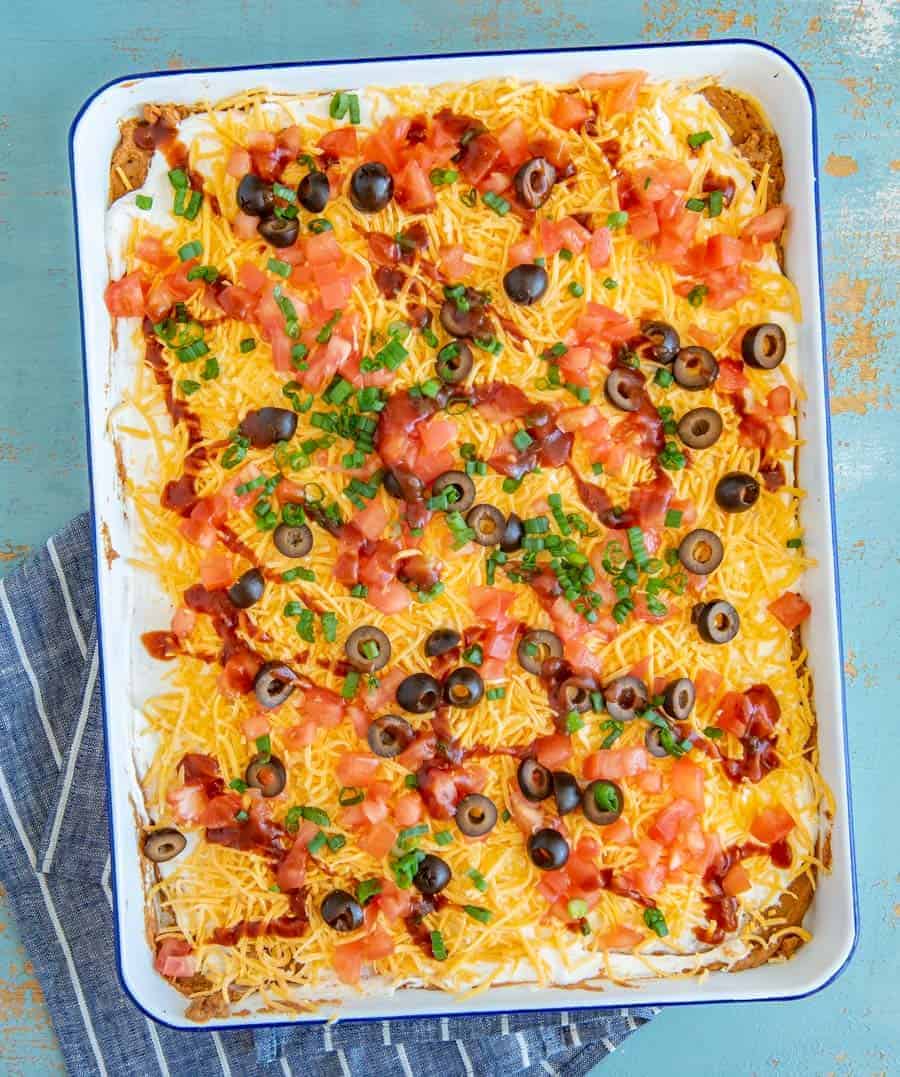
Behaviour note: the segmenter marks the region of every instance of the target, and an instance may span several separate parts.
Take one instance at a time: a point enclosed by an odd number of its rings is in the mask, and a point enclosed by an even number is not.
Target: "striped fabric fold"
[[[314,1074],[326,1077],[468,1077],[545,1074],[577,1077],[588,1072],[658,1010],[649,1008],[407,1019],[229,1031],[175,1030],[147,1018],[127,996],[118,979],[113,926],[98,645],[96,633],[90,520],[86,514],[77,518],[20,569],[0,581],[0,730],[4,751],[0,764],[0,871],[27,953],[40,980],[69,1072],[79,1075],[179,1074]]]

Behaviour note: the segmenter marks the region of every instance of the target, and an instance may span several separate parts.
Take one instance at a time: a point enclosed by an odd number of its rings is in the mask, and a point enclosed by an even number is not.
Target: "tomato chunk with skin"
[[[781,805],[763,809],[756,817],[750,827],[750,833],[758,840],[766,844],[773,844],[785,838],[795,827],[795,821],[788,811]]]
[[[811,606],[803,597],[796,593],[788,591],[767,606],[771,614],[788,629],[792,630],[804,622],[809,616],[811,612]]]

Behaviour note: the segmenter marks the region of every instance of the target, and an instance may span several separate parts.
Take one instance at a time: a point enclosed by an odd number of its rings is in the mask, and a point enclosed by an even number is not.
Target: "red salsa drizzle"
[[[265,936],[274,936],[286,938],[299,938],[305,934],[309,926],[309,920],[304,916],[283,915],[267,920],[242,920],[229,927],[218,927],[214,929],[211,939],[212,943],[225,946],[233,946],[242,938],[256,939]]]
[[[743,756],[739,759],[721,758],[723,770],[733,782],[738,783],[744,780],[756,783],[780,764],[776,750],[777,736],[776,726],[781,713],[780,706],[770,687],[764,685],[755,685],[743,693],[749,710],[746,732],[739,738]]]
[[[766,846],[751,842],[731,846],[720,852],[706,870],[703,881],[710,895],[703,899],[710,925],[693,930],[699,940],[710,945],[718,945],[729,935],[737,930],[739,905],[737,898],[726,893],[723,884],[725,877],[734,865],[749,857],[768,855],[777,867],[786,868],[790,866],[792,859],[790,848],[784,839],[770,846]]]

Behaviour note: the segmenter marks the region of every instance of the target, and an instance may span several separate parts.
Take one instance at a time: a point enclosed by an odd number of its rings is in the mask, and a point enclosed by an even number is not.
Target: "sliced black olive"
[[[686,721],[693,709],[696,697],[696,692],[694,684],[690,678],[683,677],[666,684],[663,695],[663,708],[668,715],[678,721]]]
[[[652,756],[659,758],[665,758],[670,754],[663,745],[661,739],[663,732],[662,728],[656,725],[650,725],[645,734],[645,746]]]
[[[517,194],[527,208],[536,209],[543,205],[549,197],[557,178],[556,167],[543,157],[535,157],[525,162],[517,171],[514,178],[514,183]]]
[[[705,642],[718,645],[728,643],[737,635],[740,625],[740,619],[736,609],[729,603],[723,600],[715,600],[702,605],[700,609],[696,611],[696,622],[698,631],[701,637]]]
[[[542,672],[543,663],[548,659],[562,657],[563,647],[561,639],[556,634],[546,630],[530,630],[523,635],[517,649],[517,658],[521,666],[528,672],[538,675]]]
[[[248,438],[254,448],[266,448],[278,441],[289,441],[294,435],[297,425],[297,414],[292,410],[275,407],[264,407],[257,410],[250,410],[243,418],[239,427],[240,434]]]
[[[407,720],[397,715],[386,715],[376,719],[370,724],[367,734],[367,741],[374,754],[383,758],[393,758],[402,753],[413,739],[415,734],[413,728]]]
[[[380,162],[367,162],[357,168],[350,178],[349,195],[353,206],[358,210],[368,213],[375,213],[385,208],[392,198],[394,190],[394,181],[388,168]]]
[[[758,369],[773,369],[783,361],[786,351],[786,340],[784,331],[779,324],[771,323],[764,323],[751,328],[744,334],[741,345],[742,356],[747,364]]]
[[[709,387],[716,381],[719,371],[719,365],[714,355],[707,349],[700,346],[689,346],[680,349],[675,360],[673,368],[673,376],[678,385],[689,390],[699,390]]]
[[[591,680],[577,676],[572,676],[563,681],[559,689],[559,695],[562,707],[566,712],[573,711],[580,713],[587,711],[591,706],[591,694],[596,686]]]
[[[482,698],[484,691],[483,679],[474,668],[463,666],[453,671],[444,679],[443,686],[444,701],[449,705],[468,709],[476,705]]]
[[[143,851],[145,856],[152,861],[159,863],[169,861],[182,852],[186,845],[186,838],[181,832],[174,828],[162,828],[147,835],[143,843]]]
[[[693,409],[685,414],[678,423],[677,432],[682,442],[691,448],[700,449],[712,446],[719,438],[724,425],[721,416],[717,410],[707,407]]]
[[[689,572],[699,575],[707,575],[713,572],[720,564],[723,558],[724,548],[720,538],[714,532],[704,529],[695,529],[684,536],[678,548],[678,556],[681,563]]]
[[[246,214],[257,217],[268,217],[272,215],[275,205],[275,200],[272,185],[264,182],[259,177],[252,173],[248,173],[241,180],[237,189],[237,202],[240,210]]]
[[[420,863],[417,871],[412,880],[414,885],[422,894],[429,895],[437,894],[447,886],[452,876],[451,868],[444,860],[434,854],[426,854]]]
[[[500,541],[500,547],[503,552],[513,552],[521,548],[522,542],[524,535],[524,527],[522,519],[515,513],[510,513],[506,521],[506,526]]]
[[[248,608],[255,604],[262,597],[265,587],[265,580],[261,571],[257,568],[252,568],[240,576],[234,584],[228,589],[228,596],[233,605],[242,609]]]
[[[553,783],[553,791],[557,810],[560,815],[566,814],[574,810],[579,806],[581,799],[581,790],[575,777],[567,771],[554,771],[552,775]]]
[[[519,787],[524,796],[529,800],[535,802],[541,801],[549,797],[553,789],[553,777],[550,770],[533,758],[525,758],[519,765],[517,769],[517,778]]]
[[[644,391],[644,383],[639,373],[630,367],[617,367],[610,371],[605,381],[604,390],[607,399],[614,407],[627,412],[638,411]]]
[[[301,205],[311,213],[321,213],[325,208],[331,195],[329,182],[326,172],[316,171],[305,175],[298,186],[298,198]]]
[[[546,270],[541,266],[534,264],[520,264],[507,272],[503,279],[503,287],[510,300],[519,305],[531,305],[538,301],[547,290],[549,279]]]
[[[490,321],[486,314],[484,295],[470,288],[465,291],[465,309],[461,309],[456,299],[445,299],[440,308],[440,317],[441,323],[446,332],[457,338],[486,337],[491,335],[492,329]]]
[[[267,708],[273,708],[279,706],[293,693],[297,679],[296,673],[288,666],[282,663],[272,661],[264,664],[257,673],[254,682],[254,691],[257,699],[261,705]]]
[[[498,815],[496,806],[489,798],[481,794],[470,794],[462,798],[456,809],[455,816],[456,823],[461,832],[467,836],[474,837],[482,836],[490,831],[496,824]]]
[[[259,753],[252,758],[245,772],[245,780],[247,785],[260,790],[263,796],[267,798],[275,796],[282,792],[286,783],[286,771],[284,765],[278,758],[267,753]]]
[[[359,671],[371,673],[383,668],[390,659],[392,648],[388,636],[375,626],[363,625],[352,631],[345,641],[344,650],[350,664]]]
[[[441,702],[441,687],[438,681],[429,674],[417,673],[409,676],[400,682],[396,691],[396,700],[403,709],[411,713],[420,714],[435,710]]]
[[[632,675],[625,675],[614,679],[604,687],[603,692],[607,712],[612,720],[627,721],[634,719],[639,711],[646,709],[649,701],[649,694],[646,684],[639,678]]]
[[[385,471],[382,482],[385,490],[391,497],[400,500],[404,500],[404,492],[396,476],[392,470],[389,469]]]
[[[471,508],[466,517],[466,523],[474,532],[474,541],[483,546],[492,546],[500,543],[506,528],[506,520],[502,512],[494,506],[487,504],[478,504]]]
[[[450,628],[440,628],[431,632],[427,638],[424,647],[424,652],[427,657],[437,657],[457,647],[461,642],[460,633]]]
[[[528,852],[533,863],[540,869],[546,871],[559,869],[568,861],[570,851],[568,843],[558,831],[552,828],[542,828],[531,835],[528,841]]]
[[[272,216],[260,220],[257,226],[258,233],[272,246],[279,249],[291,246],[296,240],[299,233],[299,221],[295,219],[290,219]]]
[[[473,354],[469,345],[463,340],[455,340],[443,346],[437,354],[436,361],[436,372],[443,383],[452,385],[462,383],[471,371],[473,364]]]
[[[668,365],[674,362],[680,347],[680,338],[674,327],[662,321],[655,321],[651,320],[643,323],[641,327],[642,334],[648,339],[650,347],[642,350],[646,353],[647,357],[659,363]]]
[[[450,511],[466,512],[474,502],[476,493],[474,481],[464,471],[452,470],[443,473],[435,479],[432,488],[432,495],[437,496],[449,489],[456,492],[456,499],[449,499]]]
[[[330,892],[324,899],[320,908],[321,915],[326,924],[334,930],[341,932],[349,932],[357,929],[363,924],[364,914],[360,905],[350,893],[340,889],[336,889]]]
[[[729,513],[742,513],[753,507],[759,498],[760,490],[759,482],[752,476],[743,472],[730,472],[720,478],[716,485],[714,496],[717,504],[720,508]]]
[[[622,789],[616,782],[600,779],[590,783],[585,789],[582,796],[582,809],[585,815],[590,821],[602,826],[613,824],[621,815],[624,807],[624,794]]]
[[[295,559],[305,556],[313,547],[313,538],[311,530],[307,525],[290,525],[282,523],[278,525],[273,533],[273,540],[276,547],[284,556]]]

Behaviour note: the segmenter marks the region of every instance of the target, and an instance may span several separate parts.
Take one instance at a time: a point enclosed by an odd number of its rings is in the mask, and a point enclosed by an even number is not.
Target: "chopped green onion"
[[[686,201],[685,205],[688,210],[694,212],[702,213],[706,207],[706,203],[703,199],[692,197]]]
[[[242,779],[236,778],[229,783],[229,787],[240,793],[246,792],[249,786]]]
[[[505,687],[492,687],[487,690],[486,697],[489,701],[496,701],[504,698],[506,694],[506,690]]]
[[[339,792],[339,804],[344,807],[351,806],[362,803],[365,798],[365,791],[357,787],[352,787],[342,786]]]
[[[501,821],[505,823],[511,819],[511,814],[508,809],[504,809],[501,815]]]
[[[315,580],[315,573],[309,569],[301,567],[297,567],[285,571],[282,575],[283,582],[293,582],[294,580],[301,579],[311,582]]]
[[[275,273],[285,279],[290,276],[292,269],[291,265],[274,257],[270,257],[267,263],[267,267],[271,272]]]
[[[454,838],[452,832],[448,830],[442,830],[434,834],[434,841],[440,846],[444,846],[453,842]]]
[[[573,919],[580,919],[586,916],[589,910],[587,902],[582,899],[569,899],[567,906],[568,915]]]
[[[201,376],[203,380],[211,380],[217,378],[220,373],[220,367],[218,361],[214,356],[207,359],[201,372]]]
[[[239,349],[241,353],[248,353],[252,351],[256,348],[257,344],[256,340],[253,338],[245,338],[240,341]]]
[[[722,191],[718,190],[714,190],[709,193],[708,200],[708,217],[713,218],[719,216],[722,212],[724,204],[724,195]]]
[[[584,728],[585,722],[577,712],[572,711],[567,714],[565,722],[567,733],[572,734]]]
[[[323,218],[315,218],[308,222],[308,230],[313,234],[321,234],[334,229],[330,221],[326,218],[322,217]]]
[[[649,908],[644,910],[644,920],[647,926],[660,937],[664,937],[668,935],[668,929],[663,913],[657,908]]]
[[[487,191],[482,194],[482,202],[500,216],[505,216],[511,208],[510,204],[506,199],[491,191]]]
[[[628,212],[620,210],[607,215],[607,226],[611,229],[617,229],[625,226],[628,220]]]
[[[468,870],[466,874],[470,879],[475,887],[481,892],[485,892],[488,888],[488,882],[480,872],[476,869],[473,868]]]
[[[360,105],[358,97],[355,93],[348,95],[349,111],[349,122],[353,125],[357,125],[361,123]]]
[[[153,203],[153,197],[142,194],[138,194],[136,197],[136,204],[139,209],[144,210],[151,210]]]
[[[413,773],[414,774],[407,774],[404,779],[404,785],[408,788],[414,789],[418,787],[418,780],[417,775]]]
[[[608,290],[612,290],[618,288],[618,283],[614,278],[607,277],[603,282],[603,287]]]
[[[572,251],[567,248],[562,248],[557,252],[560,258],[566,261],[571,261],[573,257]]]
[[[584,295],[584,287],[579,283],[574,281],[569,284],[568,289],[572,296],[578,298]]]
[[[676,528],[680,526],[683,518],[683,512],[680,510],[675,510],[669,509],[666,513],[664,521],[664,526]]]
[[[249,814],[243,810],[239,810],[235,815],[235,819],[241,822],[246,822],[249,818]]]
[[[700,147],[706,142],[712,140],[713,136],[707,129],[699,132],[692,133],[688,135],[687,141],[690,147],[696,149]]]
[[[173,188],[177,190],[186,189],[188,186],[188,178],[184,170],[179,168],[168,171],[168,177]]]
[[[483,652],[481,647],[476,644],[462,652],[463,661],[473,666],[480,666],[483,662]]]
[[[514,435],[512,439],[514,445],[519,451],[523,451],[531,445],[533,440],[529,434],[524,430],[519,430]]]
[[[439,961],[446,960],[448,955],[442,934],[439,930],[432,930],[430,933],[430,939],[433,957]]]
[[[685,467],[686,463],[686,458],[674,441],[667,441],[663,452],[659,454],[658,460],[662,467],[668,470],[679,470]]]
[[[347,675],[341,690],[341,694],[343,698],[348,700],[354,698],[358,688],[359,682],[359,673],[355,671],[350,671]]]
[[[708,291],[707,286],[700,284],[691,289],[687,296],[688,301],[691,306],[697,308],[701,306]]]
[[[321,809],[311,806],[304,805],[299,808],[299,816],[317,825],[326,827],[330,825],[330,819],[327,813]]]
[[[491,910],[467,904],[463,906],[463,911],[472,918],[480,922],[485,924],[489,923],[493,915]]]
[[[183,215],[186,220],[193,220],[197,217],[203,198],[201,191],[192,190],[188,205],[185,209]]]
[[[802,548],[803,544],[803,537],[790,538],[792,539],[787,540],[786,545],[789,548]]]
[[[404,847],[409,843],[412,842],[428,833],[429,827],[426,823],[405,828],[400,831],[397,839],[399,844]]]
[[[626,532],[635,563],[639,568],[643,568],[646,564],[648,560],[648,555],[645,547],[643,534],[640,528],[636,527],[629,527]]]
[[[333,852],[337,852],[345,845],[347,840],[345,836],[341,834],[335,834],[328,837],[327,842],[329,849]]]
[[[181,262],[188,261],[195,257],[199,256],[203,252],[203,247],[201,242],[196,240],[185,244],[177,250],[178,256]]]
[[[475,206],[477,201],[477,189],[473,187],[464,192],[460,192],[460,200],[465,205],[470,208]]]
[[[350,593],[352,597],[366,598],[368,594],[368,588],[366,585],[358,584],[351,587]]]
[[[327,838],[325,834],[322,830],[319,830],[307,844],[307,849],[309,853],[313,854],[317,852],[326,844]]]
[[[429,174],[429,179],[433,186],[440,186],[452,184],[458,179],[458,171],[451,169],[434,168]]]
[[[180,390],[187,396],[191,395],[200,389],[201,387],[200,383],[190,380],[183,380],[178,382]]]
[[[382,889],[382,881],[378,878],[373,878],[361,881],[357,888],[357,899],[360,905],[364,905],[371,898],[381,893]]]
[[[708,726],[703,729],[703,735],[712,740],[720,740],[724,735],[725,730],[714,726]]]
[[[332,315],[319,332],[316,337],[317,343],[327,343],[331,338],[332,333],[335,326],[342,316],[342,310],[337,310]]]
[[[659,367],[656,372],[654,378],[654,383],[664,388],[667,388],[671,386],[673,382],[673,377],[672,373],[663,367]]]
[[[332,119],[342,119],[346,114],[349,108],[349,95],[344,92],[339,92],[334,94],[329,105],[329,114]]]

